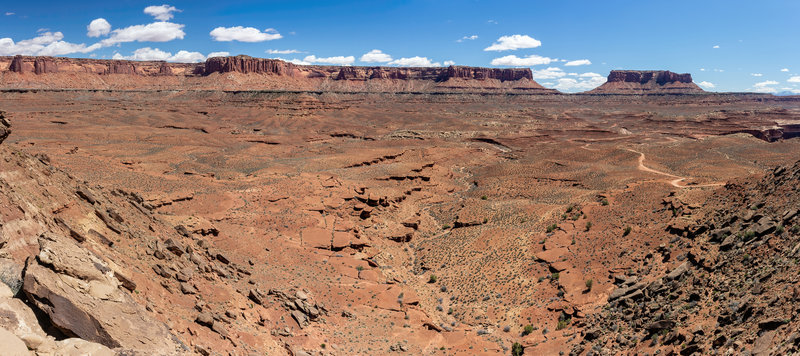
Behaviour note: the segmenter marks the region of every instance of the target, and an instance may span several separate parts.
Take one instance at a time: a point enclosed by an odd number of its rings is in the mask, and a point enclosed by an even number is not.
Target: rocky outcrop
[[[213,57],[206,60],[204,67],[204,75],[208,75],[214,73],[225,73],[229,72],[250,73],[272,74],[292,76],[295,68],[294,64],[274,59],[253,58],[255,57],[240,55],[229,57]]]
[[[121,289],[122,284],[105,262],[86,249],[64,239],[49,237],[40,237],[39,241],[41,250],[37,257],[37,262],[31,264],[26,268],[23,285],[23,290],[34,305],[48,315],[54,325],[69,335],[75,335],[85,340],[98,343],[111,348],[118,348],[162,354],[176,353],[180,349],[180,345],[164,324],[149,317],[141,306],[136,303],[127,292]]]
[[[511,68],[507,69],[458,66],[450,66],[445,70],[443,71],[439,78],[440,81],[451,79],[469,79],[480,80],[495,79],[501,81],[515,81],[523,79],[533,80],[531,70],[528,68]]]
[[[8,136],[11,132],[11,125],[9,121],[5,118],[5,113],[2,111],[0,111],[0,143],[2,143]]]
[[[593,89],[590,93],[629,94],[652,94],[675,93],[700,93],[704,91],[700,87],[693,83],[691,75],[687,73],[681,74],[665,71],[614,70],[609,73],[606,83],[597,88]]]

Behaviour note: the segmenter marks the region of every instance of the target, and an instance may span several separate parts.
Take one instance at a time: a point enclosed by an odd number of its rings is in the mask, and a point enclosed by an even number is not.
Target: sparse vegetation
[[[627,226],[624,230],[622,237],[623,235],[623,237],[629,235],[631,233],[632,229],[630,226]]]
[[[554,280],[558,280],[560,278],[560,274],[559,272],[555,272],[551,274],[551,279]]]
[[[591,229],[592,225],[593,225],[591,221],[588,221],[585,226],[585,231],[589,231]]]
[[[563,318],[565,319],[560,319],[557,325],[557,326],[556,330],[560,330],[564,329],[571,323],[571,319],[569,318]]]
[[[446,224],[442,226],[443,230],[447,230],[450,229],[451,226],[447,224]]]
[[[438,279],[435,275],[430,275],[428,282],[429,283],[436,283]]]
[[[782,224],[780,226],[779,224],[776,228],[775,234],[778,235],[784,234],[785,228]]]
[[[559,228],[557,224],[553,223],[554,224],[549,225],[546,230],[547,233],[550,233]]]
[[[600,202],[602,206],[608,206],[609,204],[609,202],[607,198],[603,198]]]
[[[522,334],[524,336],[531,334],[534,330],[533,326],[529,324],[529,325],[524,326]]]
[[[589,279],[585,281],[585,284],[587,291],[591,291],[593,286],[593,279]]]
[[[483,200],[487,200],[489,198],[485,195],[484,195],[479,199]]]
[[[516,342],[514,342],[512,346],[511,351],[512,356],[522,356],[524,353],[524,348],[520,343]]]

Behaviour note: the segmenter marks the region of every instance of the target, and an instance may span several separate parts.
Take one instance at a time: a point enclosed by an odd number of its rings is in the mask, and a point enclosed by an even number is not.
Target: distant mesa
[[[660,70],[656,71],[644,70],[612,70],[609,75],[606,83],[588,92],[590,93],[605,94],[653,94],[674,93],[678,94],[689,93],[702,93],[704,92],[697,84],[693,83],[691,75],[687,73],[681,74]]]
[[[240,55],[225,57],[212,57],[201,63],[169,63],[162,61],[139,61],[20,56],[0,57],[0,72],[19,74],[3,76],[1,86],[8,88],[23,88],[146,89],[211,89],[234,90],[320,90],[382,92],[479,92],[493,91],[553,94],[558,91],[545,88],[533,80],[532,71],[527,68],[487,68],[460,66],[438,67],[370,67],[299,65],[276,59],[268,59]]]

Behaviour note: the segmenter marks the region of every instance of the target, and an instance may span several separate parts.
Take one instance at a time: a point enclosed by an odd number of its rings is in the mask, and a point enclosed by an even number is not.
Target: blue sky
[[[565,91],[583,91],[600,84],[611,69],[663,69],[689,73],[708,90],[725,91],[800,92],[800,0],[734,1],[701,0],[653,1],[453,1],[419,0],[395,1],[217,1],[197,0],[160,2],[116,1],[62,1],[10,2],[0,5],[0,55],[22,54],[79,57],[201,61],[210,55],[238,54],[291,60],[297,63],[359,65],[462,65],[500,67],[517,66],[533,68],[537,82]]]

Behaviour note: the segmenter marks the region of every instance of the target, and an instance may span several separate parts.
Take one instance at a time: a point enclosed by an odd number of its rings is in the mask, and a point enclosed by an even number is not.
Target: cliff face
[[[698,93],[704,91],[699,87],[693,83],[691,75],[687,73],[683,74],[674,73],[669,71],[645,71],[623,70],[612,70],[609,75],[606,83],[595,89],[589,92],[596,93],[619,93],[623,94],[664,93]]]
[[[507,69],[458,66],[442,67],[365,67],[343,66],[299,66],[282,60],[257,58],[241,55],[240,56],[208,58],[204,63],[169,63],[162,61],[142,61],[79,59],[56,57],[32,57],[26,56],[0,57],[0,71],[20,74],[3,77],[2,87],[43,88],[83,88],[92,89],[115,88],[138,89],[200,89],[255,90],[272,89],[317,90],[321,88],[350,91],[408,91],[455,90],[461,91],[506,90],[540,91],[544,93],[552,93],[556,91],[542,87],[532,79],[531,69]],[[85,82],[65,74],[87,74]],[[217,74],[233,74],[219,78]]]
[[[281,60],[257,58],[242,55],[231,57],[214,57],[206,60],[203,71],[204,75],[208,75],[212,73],[224,73],[231,72],[272,74],[294,76],[295,65]]]

